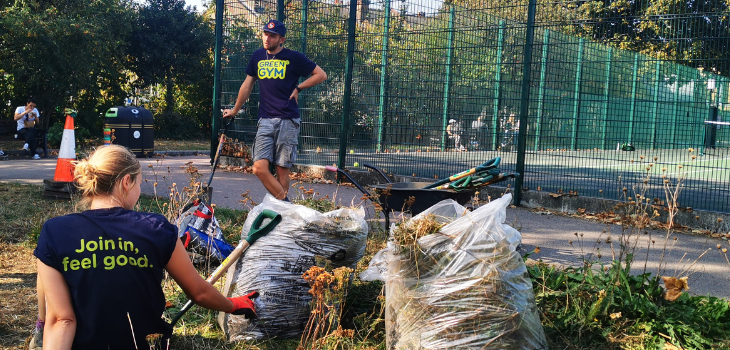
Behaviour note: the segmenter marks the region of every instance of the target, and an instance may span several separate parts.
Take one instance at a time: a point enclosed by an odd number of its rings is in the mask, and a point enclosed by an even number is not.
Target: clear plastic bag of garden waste
[[[343,266],[354,268],[365,252],[368,229],[364,208],[344,208],[324,213],[299,205],[277,200],[268,194],[261,204],[252,209],[242,229],[242,238],[247,235],[254,219],[266,208],[282,215],[282,221],[270,232],[256,241],[229,271],[224,291],[230,291],[227,296],[240,296],[256,290],[261,294],[254,300],[258,319],[249,321],[242,316],[223,314],[219,315],[219,322],[231,341],[238,340],[272,338],[294,338],[300,336],[309,318],[311,296],[308,292],[311,286],[301,277],[303,273],[313,266],[325,263],[334,269]]]
[[[505,223],[507,207],[511,200],[511,194],[506,195],[472,212],[452,200],[443,200],[410,220],[390,226],[391,237],[386,248],[377,253],[372,260],[368,269],[359,276],[364,280],[380,280],[386,282],[386,329],[388,349],[547,349],[547,343],[536,307],[532,284],[522,257],[515,251],[521,240],[521,233]],[[399,225],[413,225],[428,218],[442,225],[437,232],[423,236],[409,244],[393,237]]]

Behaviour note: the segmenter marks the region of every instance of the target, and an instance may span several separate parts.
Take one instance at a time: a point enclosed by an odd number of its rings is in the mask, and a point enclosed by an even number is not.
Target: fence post
[[[574,100],[573,113],[573,117],[571,141],[571,149],[576,151],[577,145],[577,141],[579,125],[578,124],[580,119],[581,97],[582,75],[582,60],[584,43],[584,39],[580,37],[579,42],[577,65],[575,79]]]
[[[658,116],[658,98],[660,83],[659,81],[660,77],[660,62],[658,59],[655,64],[655,85],[653,95],[654,102],[653,104],[652,119],[651,146],[652,150],[656,148],[656,139]]]
[[[220,96],[221,92],[221,60],[223,15],[224,11],[224,0],[216,0],[215,5],[215,36],[214,69],[213,100],[211,130],[211,149],[210,153],[211,165],[213,164],[216,151],[218,147],[218,136],[219,120],[221,116],[221,100]]]
[[[345,70],[345,77],[343,97],[343,109],[341,123],[340,144],[338,162],[338,167],[344,168],[346,161],[347,138],[349,127],[349,121],[351,105],[351,98],[352,82],[354,58],[356,25],[357,1],[350,1],[348,25],[348,35],[347,54]]]
[[[634,60],[632,78],[633,79],[632,86],[631,97],[629,118],[628,143],[632,145],[633,137],[633,133],[635,116],[636,94],[637,87],[638,81],[638,64],[639,54],[635,52],[634,56]]]
[[[385,129],[384,127],[385,117],[385,110],[388,103],[388,94],[387,96],[388,88],[388,58],[389,36],[390,8],[390,4],[391,0],[385,0],[384,5],[385,16],[384,21],[384,28],[382,44],[381,62],[380,93],[378,117],[378,130],[376,152],[382,151],[383,134]]]
[[[300,53],[306,56],[306,40],[307,36],[308,14],[308,0],[302,0],[301,21],[301,27],[302,25],[300,36]]]
[[[501,76],[502,56],[504,41],[504,31],[506,26],[504,20],[501,20],[499,24],[497,53],[496,62],[495,80],[494,97],[493,108],[492,131],[493,129],[492,138],[492,149],[495,150],[497,149],[500,125],[499,120],[499,107],[501,96]]]
[[[449,107],[449,100],[451,81],[451,70],[453,50],[454,30],[455,7],[451,5],[450,12],[447,51],[446,63],[445,82],[443,100],[442,123],[441,152],[445,151],[445,145],[447,138],[446,130],[448,121]]]
[[[612,58],[613,53],[611,47],[609,47],[607,57],[605,75],[605,80],[603,96],[603,101],[604,105],[602,109],[602,126],[601,149],[606,151],[607,124],[608,115],[608,111],[610,104],[610,78],[611,74]]]
[[[544,32],[542,52],[541,67],[539,88],[538,97],[537,119],[536,122],[535,138],[534,151],[540,151],[541,135],[541,125],[544,106],[544,100],[545,90],[544,92],[547,65],[549,40],[549,30],[545,28]]]
[[[277,0],[277,20],[284,22],[284,0]]]
[[[674,95],[674,101],[672,109],[672,122],[670,126],[670,141],[672,145],[676,147],[676,137],[675,133],[679,110],[678,105],[679,105],[680,75],[680,65],[675,63],[676,67],[676,80],[675,84],[676,84]]]
[[[520,115],[519,118],[518,143],[516,166],[516,170],[520,175],[515,179],[514,200],[514,205],[519,205],[521,201],[523,182],[524,184],[526,143],[527,119],[529,111],[529,102],[532,58],[532,50],[534,37],[536,0],[530,0],[528,6],[528,13],[524,53]]]

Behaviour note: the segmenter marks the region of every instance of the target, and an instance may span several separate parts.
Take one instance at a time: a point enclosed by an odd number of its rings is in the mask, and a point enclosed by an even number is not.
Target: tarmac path
[[[522,252],[528,252],[539,246],[540,252],[530,257],[562,265],[581,266],[583,259],[595,259],[609,264],[612,256],[611,245],[606,240],[612,241],[616,250],[622,232],[620,226],[602,224],[582,219],[545,212],[538,212],[523,208],[509,208],[507,214],[508,222],[523,234]],[[668,247],[663,260],[665,265],[662,274],[669,276],[689,276],[690,293],[696,295],[710,295],[730,299],[730,264],[716,247],[730,248],[729,242],[725,239],[675,233],[669,238]],[[190,183],[190,175],[183,170],[190,165],[194,166],[201,175],[200,181],[207,182],[210,175],[210,158],[205,155],[195,156],[172,156],[141,159],[143,167],[143,178],[148,181],[142,184],[143,193],[155,194],[153,183],[157,182],[157,194],[166,196],[169,192],[169,187],[174,183],[180,188]],[[235,209],[244,209],[241,195],[248,191],[248,196],[257,203],[263,201],[266,191],[254,175],[218,169],[211,184],[213,189],[212,202],[221,207]],[[12,158],[6,161],[0,161],[0,181],[28,183],[42,185],[44,179],[52,179],[55,171],[56,157],[37,160]],[[647,272],[657,273],[662,256],[666,233],[659,231],[650,231],[638,238],[634,264],[631,271],[642,273],[645,267]],[[313,189],[321,196],[328,195],[341,205],[362,204],[362,193],[355,188],[333,184],[301,184],[307,189]],[[369,217],[373,218],[373,211],[369,210]],[[290,198],[297,194],[290,191]],[[602,256],[598,260],[598,251]],[[694,263],[705,252],[703,257]]]

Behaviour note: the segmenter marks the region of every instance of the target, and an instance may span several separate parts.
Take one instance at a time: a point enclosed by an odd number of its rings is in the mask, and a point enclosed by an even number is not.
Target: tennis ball
[[[354,150],[350,150],[350,154],[354,154]]]
[[[355,162],[354,165],[354,167],[359,167],[359,163],[357,162]]]

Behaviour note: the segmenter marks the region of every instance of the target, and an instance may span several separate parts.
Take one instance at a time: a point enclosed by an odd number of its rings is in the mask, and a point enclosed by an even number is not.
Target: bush
[[[47,132],[47,140],[49,148],[59,148],[62,140],[64,127],[64,123],[60,122],[56,122],[50,127]],[[89,143],[91,138],[91,134],[86,128],[76,126],[74,132],[76,146],[84,145]]]
[[[175,112],[164,112],[154,117],[154,121],[155,139],[203,139],[207,135],[203,133],[203,128],[193,117]]]

